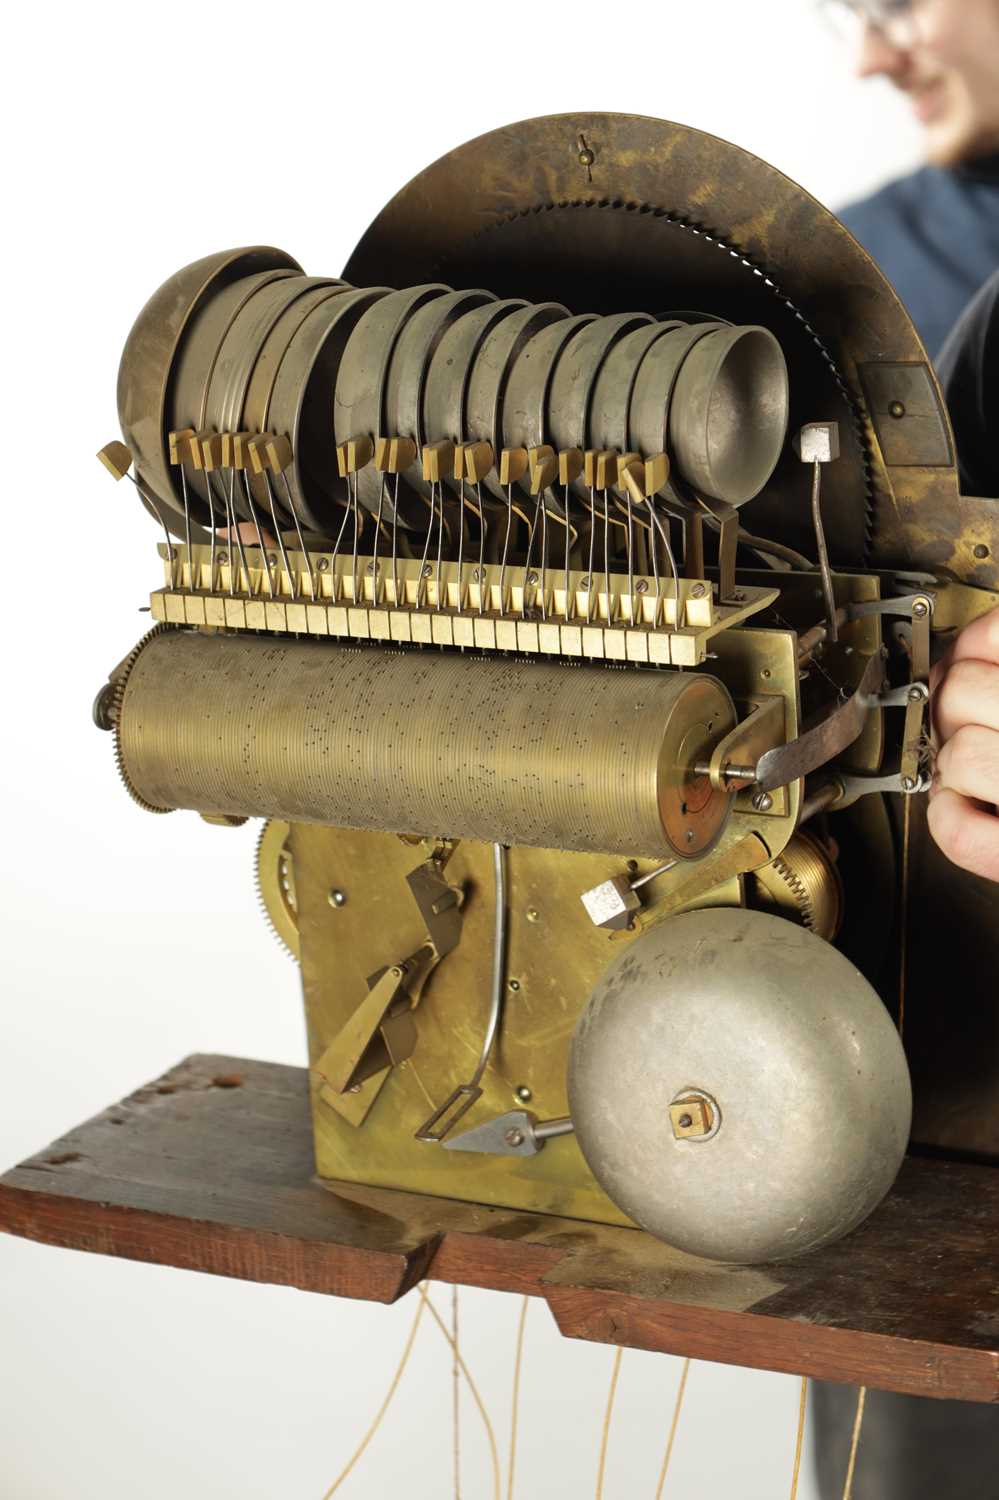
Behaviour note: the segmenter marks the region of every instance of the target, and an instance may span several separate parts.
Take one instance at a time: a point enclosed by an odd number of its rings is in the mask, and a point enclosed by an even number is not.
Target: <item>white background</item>
[[[4,1000],[0,1037],[0,1168],[15,1162],[194,1050],[303,1062],[304,1038],[296,975],[258,918],[250,873],[254,830],[211,830],[191,815],[152,819],[133,806],[115,781],[109,739],[90,726],[92,693],[147,625],[137,609],[157,579],[154,528],[125,484],[116,489],[92,456],[115,432],[115,377],[120,348],[134,316],[153,289],[183,263],[219,248],[263,241],[287,248],[312,273],[336,274],[377,209],[418,169],[467,138],[520,117],[571,110],[616,109],[665,116],[717,132],[766,157],[834,205],[914,162],[919,145],[902,103],[855,83],[807,0],[711,0],[581,7],[506,0],[500,5],[318,6],[271,4],[19,6],[5,16],[3,379],[7,445],[2,602],[5,698]],[[243,1500],[318,1500],[374,1411],[406,1334],[413,1300],[389,1309],[43,1248],[0,1235],[0,1500],[108,1500],[238,1496]],[[793,1378],[695,1365],[667,1494],[686,1500],[705,1494],[772,1500],[788,1488],[798,1390]],[[517,1496],[591,1494],[611,1350],[561,1342],[542,1303],[529,1316]],[[450,1494],[449,1371],[443,1340],[426,1326],[388,1427],[342,1493],[364,1500],[403,1486],[408,1500]],[[652,1495],[679,1366],[673,1359],[626,1352],[604,1491],[609,1500]],[[466,1351],[505,1442],[517,1302],[494,1293],[462,1293]],[[466,1402],[465,1500],[491,1493],[481,1436]]]

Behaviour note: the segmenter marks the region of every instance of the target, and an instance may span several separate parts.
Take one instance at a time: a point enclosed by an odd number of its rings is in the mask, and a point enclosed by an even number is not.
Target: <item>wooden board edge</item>
[[[42,1244],[258,1282],[288,1286],[304,1291],[383,1303],[395,1302],[426,1276],[438,1245],[432,1237],[404,1251],[382,1251],[308,1240],[270,1230],[253,1229],[57,1195],[13,1184],[9,1178],[0,1182],[0,1231]]]

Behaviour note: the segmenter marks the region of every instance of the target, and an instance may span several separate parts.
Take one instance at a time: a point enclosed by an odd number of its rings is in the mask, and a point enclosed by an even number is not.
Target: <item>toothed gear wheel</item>
[[[843,908],[842,882],[832,857],[826,847],[807,833],[797,831],[783,852],[752,877],[755,899],[752,904],[776,914],[787,916],[828,941],[834,940],[840,927]]]
[[[257,843],[255,865],[258,900],[265,919],[277,941],[288,955],[297,961],[300,957],[298,917],[293,858],[289,841],[290,823],[273,818],[264,824]]]
[[[176,627],[165,623],[159,623],[144,635],[116,670],[110,685],[112,690],[107,708],[107,713],[113,727],[113,747],[115,762],[119,776],[129,795],[136,804],[145,811],[156,814],[170,813],[176,809],[153,805],[140,795],[131,782],[125,768],[120,735],[120,720],[121,708],[129,676],[134,665],[144,648],[154,638]]]

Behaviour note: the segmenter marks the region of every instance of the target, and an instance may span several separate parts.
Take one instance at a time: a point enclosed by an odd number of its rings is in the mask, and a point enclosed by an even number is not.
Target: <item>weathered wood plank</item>
[[[673,1251],[643,1233],[387,1190],[314,1181],[306,1072],[280,1065],[213,1056],[191,1058],[0,1178],[0,1228],[40,1242],[367,1300],[392,1302],[424,1277],[545,1297],[563,1333],[570,1336],[945,1398],[999,1402],[999,1169],[925,1160],[908,1160],[893,1194],[865,1226],[840,1244],[788,1264],[749,1268],[718,1266]]]

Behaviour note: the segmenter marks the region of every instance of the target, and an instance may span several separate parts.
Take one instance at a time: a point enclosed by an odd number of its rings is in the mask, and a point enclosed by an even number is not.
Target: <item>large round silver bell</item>
[[[754,1263],[785,1259],[834,1240],[861,1224],[891,1188],[906,1149],[911,1119],[911,1086],[897,1031],[876,992],[842,954],[807,930],[754,910],[710,909],[669,918],[626,946],[599,981],[577,1025],[569,1061],[569,1102],[578,1142],[594,1175],[613,1201],[641,1226],[678,1249],[719,1261]]]

